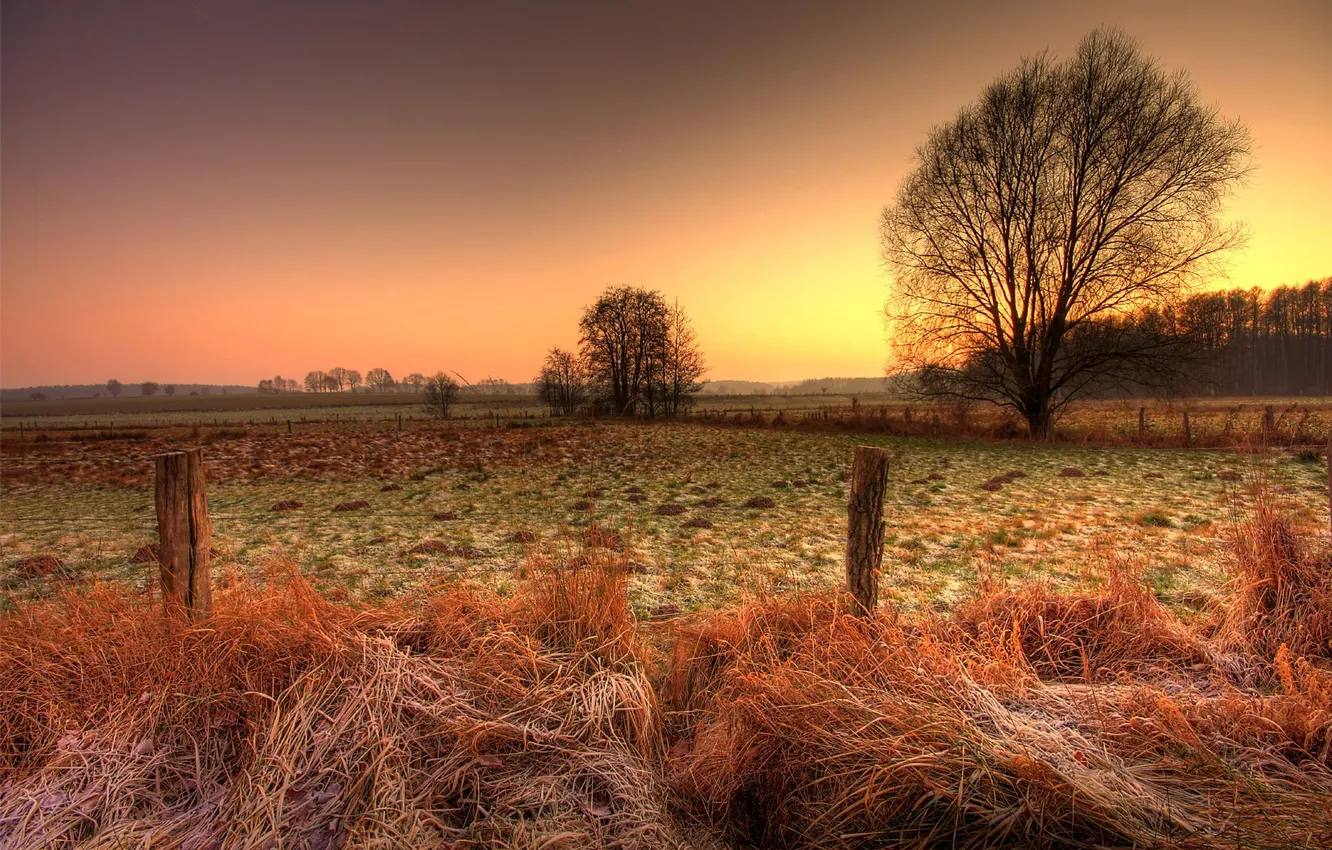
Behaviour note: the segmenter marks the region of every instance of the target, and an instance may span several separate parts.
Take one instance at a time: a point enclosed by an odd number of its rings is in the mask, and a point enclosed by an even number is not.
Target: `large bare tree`
[[[925,394],[941,398],[990,401],[1011,408],[1026,420],[1032,437],[1046,437],[1062,407],[1076,398],[1112,386],[1147,385],[1171,378],[1178,340],[1168,333],[1146,332],[1134,318],[1145,309],[1167,307],[1216,267],[1217,256],[1243,239],[1241,227],[1221,221],[1221,204],[1248,168],[1250,141],[1246,128],[1202,103],[1185,73],[1168,73],[1120,31],[1096,30],[1084,39],[1071,59],[1059,62],[1046,55],[1026,60],[993,83],[951,121],[932,130],[916,154],[916,165],[882,218],[883,251],[893,278],[887,310],[897,366]]]

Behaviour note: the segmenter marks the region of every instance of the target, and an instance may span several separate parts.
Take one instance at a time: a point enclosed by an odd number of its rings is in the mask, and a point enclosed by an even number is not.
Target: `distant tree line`
[[[672,417],[688,411],[702,385],[701,380],[707,368],[689,319],[677,302],[668,303],[659,291],[622,286],[609,288],[583,312],[580,322],[580,344],[577,353],[552,347],[536,379],[537,393],[555,415],[568,416],[586,412],[623,416]]]
[[[1193,294],[1175,306],[1149,310],[1137,320],[1145,329],[1159,326],[1191,344],[1200,357],[1200,367],[1184,390],[1234,396],[1291,395],[1332,395],[1332,278],[1296,286],[1284,286],[1269,290],[1243,289]]]

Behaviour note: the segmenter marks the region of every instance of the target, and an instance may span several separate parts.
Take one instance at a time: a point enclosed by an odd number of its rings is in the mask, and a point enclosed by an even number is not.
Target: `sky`
[[[714,379],[778,380],[882,374],[888,352],[882,315],[889,280],[879,252],[877,224],[926,134],[1024,57],[1046,49],[1065,57],[1098,24],[1123,28],[1166,67],[1187,69],[1205,101],[1248,124],[1255,141],[1255,173],[1230,202],[1227,214],[1248,223],[1249,245],[1232,256],[1228,285],[1265,287],[1332,276],[1332,5],[1327,0],[971,3],[815,2],[361,2],[5,0],[0,13],[0,386],[140,380],[242,383],[339,365],[401,374],[451,369],[470,379],[530,380],[551,345],[576,346],[578,314],[608,285],[658,288],[690,313]]]

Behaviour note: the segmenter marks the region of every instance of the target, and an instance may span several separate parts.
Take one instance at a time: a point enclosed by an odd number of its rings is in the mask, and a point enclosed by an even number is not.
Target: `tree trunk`
[[[886,449],[864,446],[855,447],[850,494],[848,501],[848,530],[846,560],[847,585],[852,597],[854,613],[858,616],[870,616],[878,605],[879,576],[882,559],[884,534],[883,507],[888,476],[890,455]]]

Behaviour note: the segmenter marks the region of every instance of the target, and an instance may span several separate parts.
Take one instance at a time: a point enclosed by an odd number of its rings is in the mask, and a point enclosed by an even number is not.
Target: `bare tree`
[[[692,405],[695,395],[702,387],[700,380],[706,372],[705,363],[689,318],[680,306],[677,299],[670,308],[667,317],[667,324],[659,394],[664,415],[677,416],[687,412]]]
[[[163,391],[165,395],[170,396],[175,396],[177,389],[174,384],[168,384],[163,387]]]
[[[325,373],[323,377],[323,390],[326,392],[340,392],[345,383],[345,378],[341,380],[333,374]]]
[[[455,380],[441,371],[426,380],[423,400],[426,413],[437,418],[447,419],[459,392],[459,385]]]
[[[150,381],[144,381],[140,387],[142,396],[152,396],[156,394],[160,386],[156,382]]]
[[[341,392],[346,388],[349,380],[349,371],[345,368],[340,366],[336,366],[326,371],[325,375],[333,381],[332,387],[334,391]]]
[[[594,304],[586,308],[580,322],[582,356],[597,390],[618,415],[630,415],[639,410],[650,415],[654,413],[651,394],[654,365],[658,362],[665,343],[667,307],[659,291],[623,286],[608,288]]]
[[[118,398],[123,390],[123,384],[114,378],[107,381],[106,386],[109,394],[114,398]]]
[[[583,363],[576,354],[554,347],[548,354],[538,376],[535,381],[539,398],[549,407],[553,415],[574,416],[588,400],[588,377]]]
[[[326,374],[321,370],[314,370],[307,373],[304,379],[304,386],[307,392],[321,392],[325,391],[326,385]]]
[[[421,388],[426,382],[425,376],[420,373],[411,373],[402,380],[403,385],[411,388],[411,392],[419,392]]]
[[[353,392],[361,386],[363,382],[362,374],[358,370],[350,369],[346,371],[345,377],[348,389]]]
[[[1173,340],[1169,335],[1133,331],[1133,316],[1172,303],[1215,266],[1212,260],[1242,239],[1242,230],[1219,222],[1222,202],[1247,170],[1250,142],[1246,128],[1202,104],[1185,74],[1167,74],[1123,33],[1098,29],[1083,40],[1072,59],[1059,63],[1044,55],[1023,61],[948,123],[933,130],[917,153],[917,164],[882,217],[883,254],[894,276],[887,311],[899,371],[913,373],[917,390],[936,397],[991,401],[1022,414],[1033,437],[1048,436],[1054,418],[1069,401],[1112,385],[1168,378]]]
[[[373,368],[368,371],[366,375],[366,383],[369,388],[376,392],[387,392],[393,388],[395,384],[393,377],[386,369],[380,368]]]

